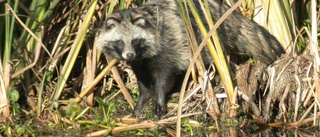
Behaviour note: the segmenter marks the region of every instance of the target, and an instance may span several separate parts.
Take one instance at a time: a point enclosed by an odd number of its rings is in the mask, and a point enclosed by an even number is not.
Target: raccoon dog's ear
[[[141,27],[145,26],[146,22],[146,21],[143,17],[140,17],[133,19],[132,22],[134,25],[141,26]]]
[[[106,27],[106,29],[110,29],[114,27],[118,24],[119,24],[119,21],[115,18],[111,18],[113,17],[109,18],[108,18],[105,23]]]

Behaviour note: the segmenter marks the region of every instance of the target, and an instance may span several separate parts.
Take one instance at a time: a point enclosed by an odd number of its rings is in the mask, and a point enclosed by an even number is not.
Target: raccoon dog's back
[[[217,31],[221,42],[225,52],[230,54],[245,55],[253,57],[256,59],[261,61],[266,64],[270,64],[281,56],[281,54],[285,53],[281,45],[276,38],[272,35],[265,29],[261,26],[238,13],[234,12],[218,27]],[[222,3],[217,2],[217,0],[208,0],[211,7],[211,12],[214,21],[216,21],[230,8]],[[199,8],[199,3],[195,2],[195,3]]]
[[[174,86],[178,75],[183,75],[189,65],[190,55],[186,30],[179,13],[177,6],[173,0],[162,0],[158,2],[149,0],[147,3],[138,8],[131,9],[115,12],[108,16],[101,30],[97,41],[100,49],[110,56],[119,59],[126,60],[131,66],[137,78],[140,92],[139,99],[134,111],[135,116],[140,114],[151,95],[156,95],[154,111],[156,115],[161,115],[166,112],[165,96]],[[226,53],[251,56],[267,64],[271,63],[279,57],[284,52],[279,43],[273,36],[260,26],[237,13],[232,13],[221,25],[217,30],[223,47]],[[209,0],[214,21],[217,21],[226,11],[228,7],[216,1]],[[203,57],[207,66],[211,61],[209,55],[204,48]],[[198,26],[192,21],[195,32],[198,32]],[[201,35],[197,33],[197,41],[201,43]],[[198,1],[194,1],[199,8]]]

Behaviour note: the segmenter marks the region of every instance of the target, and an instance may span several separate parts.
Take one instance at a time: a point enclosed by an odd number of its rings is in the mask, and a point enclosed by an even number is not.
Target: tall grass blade
[[[64,66],[60,77],[59,78],[56,90],[52,98],[50,99],[54,100],[58,100],[69,76],[71,71],[74,66],[74,64],[78,55],[87,31],[90,24],[91,19],[95,10],[96,5],[98,0],[93,0],[90,6],[83,22],[80,27],[74,42],[71,47],[71,49],[68,56]]]

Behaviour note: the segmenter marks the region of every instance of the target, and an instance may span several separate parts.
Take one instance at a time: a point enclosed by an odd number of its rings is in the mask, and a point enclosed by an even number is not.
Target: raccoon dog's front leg
[[[138,81],[139,91],[139,97],[138,102],[135,107],[133,114],[135,116],[139,116],[143,110],[145,106],[150,98],[151,95],[150,90],[151,90],[153,89],[149,89],[140,81]]]
[[[175,83],[175,75],[174,75],[166,70],[161,70],[157,72],[155,76],[156,76],[155,90],[156,92],[156,100],[154,106],[154,113],[159,116],[164,115],[162,114],[166,113],[167,108],[166,103],[166,98],[165,100],[166,95],[173,87]]]
[[[153,93],[154,95],[154,84],[152,75],[150,70],[147,65],[148,64],[143,61],[139,62],[137,62],[131,63],[132,68],[137,78],[139,89],[139,98],[137,103],[134,109],[133,115],[135,116],[139,116],[143,110],[145,106],[150,98]],[[143,70],[145,71],[142,71]]]

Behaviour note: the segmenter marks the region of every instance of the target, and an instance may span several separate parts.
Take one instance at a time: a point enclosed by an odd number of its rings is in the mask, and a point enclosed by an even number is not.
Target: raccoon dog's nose
[[[129,60],[135,59],[133,58],[135,57],[134,53],[127,53],[126,55],[126,59]]]

